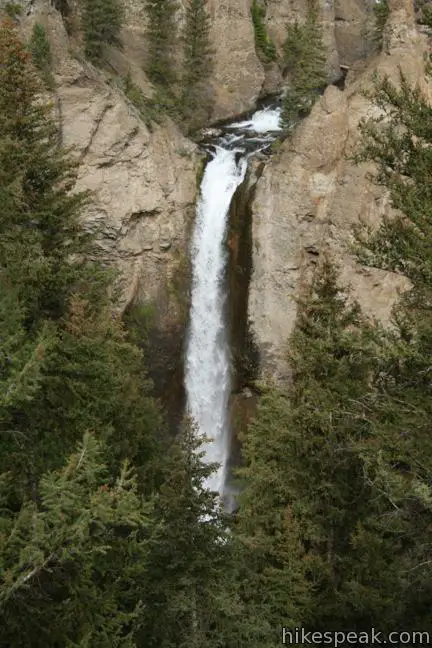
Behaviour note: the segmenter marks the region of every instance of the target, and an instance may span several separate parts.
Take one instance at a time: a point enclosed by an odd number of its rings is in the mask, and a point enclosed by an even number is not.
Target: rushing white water
[[[224,319],[224,292],[223,279],[226,263],[226,253],[224,245],[230,203],[237,186],[243,181],[247,164],[244,158],[236,164],[236,151],[216,147],[215,157],[207,164],[201,187],[201,195],[197,210],[197,219],[192,246],[193,279],[190,329],[186,368],[186,387],[190,414],[198,426],[200,433],[209,439],[202,447],[207,462],[218,462],[219,468],[208,480],[207,487],[222,494],[225,478],[225,469],[229,444],[227,414],[230,385],[230,374],[229,351]]]
[[[235,123],[229,125],[228,128],[233,128],[250,131],[257,133],[264,133],[281,131],[282,129],[280,122],[280,116],[281,112],[279,108],[265,108],[265,109],[255,112],[249,120],[247,120]]]
[[[237,187],[243,182],[247,167],[246,149],[260,150],[274,138],[254,137],[244,131],[262,134],[279,130],[280,109],[267,109],[255,113],[249,121],[235,124],[237,133],[226,135],[218,140],[212,160],[207,164],[201,186],[201,193],[197,208],[195,229],[192,244],[192,260],[193,272],[190,326],[186,356],[185,383],[189,413],[205,440],[202,449],[206,463],[216,463],[220,466],[207,480],[206,486],[223,496],[230,443],[228,417],[228,405],[231,387],[230,374],[230,356],[225,319],[225,295],[224,277],[227,259],[225,244],[230,204]],[[242,143],[249,145],[244,148],[236,148]]]

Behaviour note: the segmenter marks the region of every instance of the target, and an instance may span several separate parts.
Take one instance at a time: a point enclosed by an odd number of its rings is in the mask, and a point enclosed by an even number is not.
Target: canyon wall
[[[407,281],[399,275],[359,265],[349,251],[353,225],[362,221],[376,226],[382,217],[391,210],[387,193],[368,179],[373,167],[367,164],[357,166],[349,159],[359,145],[359,121],[374,114],[376,109],[364,95],[364,90],[372,88],[372,74],[387,75],[395,82],[399,81],[399,66],[411,83],[419,83],[430,96],[430,88],[425,78],[423,57],[427,47],[426,39],[416,31],[411,1],[395,0],[390,2],[391,12],[385,31],[383,52],[368,63],[360,65],[349,73],[345,90],[330,86],[292,137],[284,142],[277,154],[267,164],[257,186],[253,210],[253,272],[250,286],[249,313],[253,335],[259,347],[263,372],[277,378],[286,378],[289,374],[286,358],[287,341],[296,320],[296,300],[324,250],[328,250],[339,266],[342,284],[351,287],[354,296],[367,314],[388,322],[394,301],[400,290],[407,288]]]
[[[252,211],[252,273],[248,308],[251,330],[259,350],[264,371],[281,378],[289,373],[285,360],[286,342],[296,318],[295,296],[299,294],[324,248],[329,248],[340,265],[343,283],[350,284],[366,312],[388,320],[396,292],[407,285],[402,277],[359,266],[348,252],[352,224],[364,219],[375,224],[390,209],[388,196],[366,178],[371,167],[354,165],[347,159],[357,146],[359,121],[375,110],[362,94],[371,84],[372,72],[388,73],[396,79],[399,64],[411,82],[420,81],[427,90],[422,67],[427,38],[417,33],[411,0],[390,0],[391,14],[385,31],[383,53],[371,57],[374,45],[370,36],[372,0],[319,0],[326,49],[329,81],[340,79],[340,66],[349,67],[345,91],[330,86],[309,116],[266,165],[257,185]],[[84,217],[88,228],[98,233],[100,258],[120,269],[121,306],[148,300],[155,305],[159,330],[183,333],[187,316],[188,280],[187,258],[199,175],[202,163],[196,146],[167,118],[149,128],[120,89],[119,80],[129,73],[147,98],[154,90],[142,70],[146,55],[144,4],[139,0],[125,0],[127,20],[121,36],[121,46],[107,48],[103,73],[88,63],[83,57],[76,0],[68,0],[69,16],[61,18],[58,0],[17,0],[24,10],[19,22],[27,39],[36,20],[44,25],[53,50],[54,102],[64,145],[72,147],[80,162],[78,189],[91,189],[94,202]],[[210,84],[214,102],[211,120],[229,119],[252,108],[259,97],[282,87],[283,81],[278,64],[264,64],[255,47],[250,0],[207,0],[212,22],[214,73]],[[287,23],[305,19],[308,0],[260,0],[266,7],[265,23],[281,56]],[[184,2],[179,2],[179,25],[184,17]],[[181,334],[175,352],[181,352]]]
[[[188,251],[188,234],[193,217],[196,194],[196,177],[200,163],[196,146],[182,135],[177,127],[167,118],[159,125],[146,126],[134,107],[111,79],[89,64],[80,53],[76,42],[67,35],[60,13],[47,1],[40,0],[29,5],[20,25],[28,38],[35,21],[43,25],[49,38],[53,56],[53,71],[55,83],[54,105],[61,129],[62,142],[80,160],[77,190],[90,190],[92,194],[91,206],[85,215],[86,227],[97,234],[101,259],[121,270],[120,286],[122,306],[137,300],[154,302],[162,322],[178,319],[178,304],[170,288]]]

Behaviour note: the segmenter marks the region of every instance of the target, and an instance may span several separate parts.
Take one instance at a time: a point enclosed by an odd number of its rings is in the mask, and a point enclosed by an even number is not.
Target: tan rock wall
[[[255,51],[254,33],[250,10],[251,0],[209,0],[209,7],[212,20],[212,39],[215,52],[214,58],[215,66],[212,82],[215,94],[215,102],[213,120],[222,119],[245,111],[253,107],[260,94],[265,78],[264,70]]]
[[[289,374],[286,358],[287,341],[295,323],[296,313],[295,297],[300,294],[303,284],[311,275],[319,254],[328,248],[340,268],[342,283],[350,286],[366,313],[388,321],[398,291],[407,287],[407,281],[400,275],[360,266],[349,252],[349,244],[352,239],[352,226],[362,220],[376,225],[384,214],[390,210],[388,194],[368,180],[368,173],[374,170],[370,165],[355,166],[348,157],[356,149],[359,139],[358,125],[361,118],[373,115],[376,109],[363,95],[362,90],[370,87],[373,71],[390,74],[394,81],[398,81],[398,65],[412,83],[420,82],[424,89],[430,92],[423,70],[424,40],[417,35],[407,7],[399,6],[388,23],[386,51],[368,66],[367,70],[343,92],[334,87],[329,87],[310,115],[299,127],[292,140],[287,140],[277,155],[268,163],[258,184],[253,209],[253,270],[249,299],[249,316],[254,336],[261,352],[264,372],[280,378]]]
[[[193,218],[196,193],[196,178],[199,162],[195,145],[184,137],[170,120],[150,131],[140,118],[136,110],[116,87],[107,83],[102,74],[82,59],[73,58],[70,53],[71,45],[59,15],[48,2],[40,0],[23,22],[23,30],[29,35],[35,20],[43,24],[50,39],[54,60],[53,65],[56,84],[55,101],[61,126],[63,145],[72,148],[80,163],[77,190],[89,189],[92,193],[92,204],[84,216],[86,227],[98,233],[99,249],[102,260],[121,269],[120,287],[124,306],[135,299],[155,301],[162,323],[176,322],[179,305],[169,289],[179,265],[188,253],[190,224]]]
[[[296,21],[303,22],[306,16],[308,4],[307,0],[267,0],[267,7],[266,20],[270,35],[281,54],[286,35],[286,31],[287,25]],[[327,64],[329,76],[331,82],[340,77],[339,58],[336,46],[334,31],[334,7],[333,0],[320,0],[320,9],[323,32],[323,39],[327,52]]]

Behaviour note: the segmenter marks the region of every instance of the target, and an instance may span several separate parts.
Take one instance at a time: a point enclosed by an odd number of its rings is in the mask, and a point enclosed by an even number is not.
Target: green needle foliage
[[[0,267],[5,278],[15,290],[22,306],[26,311],[26,325],[29,330],[45,317],[60,316],[66,311],[69,297],[77,288],[82,277],[91,272],[91,264],[82,261],[82,254],[91,250],[89,238],[80,225],[80,212],[87,198],[82,192],[73,195],[68,192],[75,180],[76,165],[58,146],[57,128],[51,116],[51,106],[36,100],[41,90],[40,83],[32,68],[30,56],[24,49],[11,23],[4,23],[0,30],[0,81],[2,88],[0,103],[0,192],[2,216],[0,223]],[[64,261],[69,257],[71,262]]]
[[[229,540],[217,507],[216,495],[205,488],[204,481],[211,473],[214,467],[203,463],[200,449],[202,442],[197,437],[192,425],[187,423],[173,444],[169,453],[164,480],[155,504],[155,523],[151,534],[148,576],[151,585],[146,592],[145,607],[150,613],[144,616],[143,641],[150,647],[165,646],[192,646],[196,648],[217,646],[226,629],[220,627],[225,616],[234,613],[235,598],[228,599],[225,588],[229,577]]]
[[[37,23],[34,26],[31,39],[29,44],[29,48],[32,56],[32,60],[41,73],[42,77],[48,88],[52,88],[54,83],[54,82],[51,70],[52,60],[52,56],[50,44],[47,38],[45,30],[41,24]]]
[[[0,318],[0,622],[2,627],[0,645],[10,648],[72,647],[203,646],[238,645],[236,623],[239,617],[234,583],[231,576],[232,559],[231,546],[213,494],[204,489],[204,480],[212,468],[202,463],[193,431],[187,428],[168,451],[165,427],[145,376],[142,354],[125,330],[108,295],[112,277],[95,259],[98,248],[82,227],[82,214],[90,196],[73,192],[77,165],[58,144],[57,130],[29,54],[24,47],[12,22],[0,24]]]
[[[309,295],[300,302],[297,326],[288,346],[292,377],[290,385],[264,388],[255,422],[250,426],[243,446],[244,466],[240,471],[246,487],[240,498],[240,511],[234,532],[243,549],[239,551],[243,600],[255,610],[256,623],[262,624],[262,645],[272,645],[268,634],[273,616],[324,631],[348,626],[363,632],[378,626],[386,633],[397,627],[432,631],[429,601],[432,594],[430,552],[432,545],[432,444],[431,440],[432,290],[432,194],[430,188],[432,129],[432,109],[418,88],[412,88],[402,75],[399,89],[387,79],[378,80],[372,97],[384,113],[363,124],[363,146],[358,158],[377,164],[377,182],[388,189],[397,214],[383,221],[377,232],[358,231],[359,258],[372,266],[405,274],[413,284],[396,305],[391,329],[385,330],[363,318],[357,305],[343,295],[332,265],[325,260],[316,274]],[[291,595],[284,600],[282,582]]]
[[[30,59],[10,22],[0,26],[0,80],[2,87],[0,102],[0,196],[1,203],[0,235],[0,302],[1,324],[0,380],[2,387],[0,406],[0,471],[7,470],[15,475],[15,498],[31,493],[35,496],[40,474],[60,465],[88,428],[112,439],[113,451],[111,456],[113,468],[127,456],[132,459],[140,457],[142,465],[150,458],[155,432],[160,423],[156,408],[147,394],[149,386],[141,376],[141,352],[128,342],[119,319],[111,315],[113,306],[107,295],[111,276],[99,263],[88,260],[97,255],[96,247],[81,225],[82,210],[88,199],[87,195],[68,191],[74,186],[76,165],[58,145],[57,128],[51,116],[51,107],[40,100],[41,88]]]
[[[138,586],[144,577],[148,551],[147,531],[150,508],[139,495],[135,476],[125,462],[115,478],[111,478],[104,459],[106,448],[97,441],[93,435],[86,434],[75,452],[60,471],[45,474],[40,481],[38,502],[25,501],[17,516],[2,507],[0,547],[2,569],[0,573],[0,620],[2,628],[1,645],[17,648],[24,646],[44,647],[49,646],[119,646],[131,648],[137,644],[132,640],[140,608]],[[0,480],[0,497],[3,505],[8,499],[8,474]]]
[[[123,81],[123,89],[126,96],[138,110],[141,118],[149,129],[152,130],[154,122],[159,123],[161,122],[161,112],[155,98],[151,100],[146,97],[140,87],[133,82],[130,73],[130,71]]]
[[[373,10],[375,19],[375,23],[373,37],[375,42],[377,46],[381,49],[383,38],[383,34],[386,22],[389,15],[389,5],[388,0],[380,0],[374,4]]]
[[[432,358],[432,251],[431,243],[432,223],[432,196],[429,179],[432,168],[431,144],[432,140],[431,118],[432,109],[418,87],[412,87],[401,73],[399,88],[386,78],[377,79],[372,97],[382,111],[381,116],[362,123],[363,143],[358,159],[375,162],[377,169],[376,182],[389,190],[393,206],[398,210],[391,218],[384,218],[378,231],[373,233],[366,228],[358,230],[359,256],[364,263],[405,274],[411,281],[412,287],[405,293],[394,311],[394,329],[386,335],[382,348],[376,382],[376,394],[366,400],[374,415],[373,426],[376,447],[364,448],[363,456],[367,481],[379,492],[383,514],[373,521],[367,533],[363,530],[359,541],[368,542],[391,537],[392,567],[394,595],[388,595],[394,606],[391,620],[397,623],[409,617],[409,628],[424,627],[430,629],[430,617],[426,611],[431,592],[430,564],[427,557],[432,545],[431,504],[432,449],[430,432],[431,410],[431,386],[429,375]],[[370,582],[377,581],[376,565],[364,563],[362,567]]]
[[[124,9],[121,0],[83,0],[82,19],[82,28],[84,36],[86,56],[93,62],[97,63],[101,60],[103,53],[103,46],[106,44],[115,44],[118,40],[119,35],[124,22]]]
[[[145,7],[148,19],[147,30],[148,56],[146,66],[146,71],[149,77],[153,82],[167,91],[169,90],[176,79],[175,64],[175,46],[177,39],[177,28],[175,18],[175,14],[177,10],[177,4],[176,0],[145,0]]]
[[[277,55],[276,48],[269,36],[267,30],[264,20],[266,11],[264,6],[257,0],[253,0],[251,9],[255,38],[255,43],[257,51],[260,52],[263,57],[265,62],[273,61],[277,59]]]
[[[346,604],[339,590],[341,578],[341,560],[350,550],[350,539],[363,513],[363,505],[357,505],[358,493],[364,491],[361,461],[354,451],[358,441],[367,430],[355,403],[367,389],[374,356],[374,339],[371,330],[364,323],[356,304],[350,306],[338,287],[334,268],[326,261],[315,278],[309,296],[300,305],[297,329],[290,341],[289,356],[293,374],[292,384],[282,391],[270,386],[265,389],[256,418],[248,431],[243,450],[245,466],[240,472],[247,485],[241,497],[238,530],[250,553],[243,577],[258,610],[266,611],[266,622],[271,629],[274,617],[287,627],[295,627],[302,623],[317,624],[319,618],[330,624],[333,618],[341,621],[348,615],[344,608]]]
[[[319,93],[325,86],[327,81],[325,48],[322,38],[322,31],[319,22],[319,12],[315,0],[310,0],[307,18],[304,24],[295,23],[288,26],[287,35],[284,45],[284,68],[289,80],[289,84],[284,99],[282,113],[282,122],[285,128],[290,129],[297,123],[300,118],[308,114]]]
[[[364,319],[358,305],[339,286],[336,270],[324,254],[309,289],[298,302],[298,319],[287,350],[292,373],[289,384],[262,385],[257,414],[244,436],[238,513],[225,517],[218,508],[216,495],[204,488],[212,467],[203,462],[201,441],[188,423],[173,440],[168,437],[143,366],[145,359],[136,345],[145,319],[130,312],[128,333],[111,298],[113,276],[97,260],[98,248],[81,224],[91,196],[75,191],[76,163],[59,144],[58,131],[36,70],[50,58],[42,32],[35,30],[33,55],[23,45],[12,20],[0,25],[0,647],[135,648],[271,648],[281,642],[280,626],[332,630],[431,631],[432,469],[432,242],[432,109],[425,97],[402,76],[399,88],[386,79],[377,80],[372,98],[382,115],[362,124],[363,142],[358,159],[376,163],[376,182],[387,189],[396,212],[374,231],[358,229],[358,257],[364,264],[405,275],[412,283],[396,305],[390,330]],[[286,47],[292,83],[289,123],[308,111],[320,86],[321,57],[305,44],[319,34],[313,11],[304,27],[293,26]],[[208,18],[204,4],[191,0],[188,9],[185,54],[193,69],[186,68],[184,82],[195,102],[209,71]],[[144,113],[146,101],[127,79],[127,92]],[[159,92],[174,77],[156,74]],[[169,54],[174,30],[163,46]],[[152,12],[165,5],[151,2]]]
[[[208,117],[211,106],[208,91],[208,85],[213,66],[212,61],[213,51],[211,47],[210,38],[211,23],[206,0],[189,0],[186,9],[185,23],[182,37],[184,58],[183,62],[182,91],[181,103],[183,115],[190,128],[194,128],[194,122],[202,123],[204,114],[204,119]]]
[[[377,182],[389,190],[393,206],[399,211],[391,218],[385,218],[376,234],[364,229],[358,232],[361,258],[365,263],[405,274],[413,285],[404,295],[394,313],[395,329],[388,335],[379,376],[379,399],[374,406],[376,413],[375,430],[381,444],[381,452],[364,454],[368,477],[380,490],[387,509],[387,528],[398,541],[399,562],[397,569],[401,581],[399,610],[401,617],[403,608],[413,614],[412,626],[429,620],[425,612],[427,599],[431,596],[430,564],[427,555],[432,544],[431,525],[431,501],[432,449],[430,432],[431,408],[431,386],[429,375],[432,358],[432,245],[432,195],[430,185],[432,131],[431,127],[432,109],[418,87],[412,87],[401,73],[399,88],[386,78],[376,80],[374,99],[383,112],[382,116],[363,123],[363,146],[359,160],[373,160],[377,166]]]

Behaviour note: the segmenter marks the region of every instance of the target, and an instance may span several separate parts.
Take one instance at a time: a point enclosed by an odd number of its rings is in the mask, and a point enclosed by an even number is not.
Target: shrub
[[[9,2],[5,6],[5,12],[10,18],[15,19],[19,17],[23,13],[23,9],[21,5],[14,3]]]
[[[51,72],[52,58],[51,48],[44,27],[38,23],[35,23],[30,41],[29,47],[33,62],[40,72],[47,86],[52,88],[53,82],[53,77]]]
[[[255,44],[257,49],[266,61],[271,61],[276,60],[277,56],[276,47],[269,37],[266,26],[264,22],[265,10],[258,2],[258,0],[253,0],[251,11],[254,28],[255,38]]]
[[[299,118],[308,114],[314,102],[327,81],[325,48],[322,37],[322,31],[318,19],[318,12],[315,0],[311,0],[306,21],[303,25],[296,23],[288,26],[287,36],[284,46],[284,63],[285,71],[289,76],[290,85],[286,93],[282,113],[282,122],[286,128],[290,128]]]
[[[98,62],[102,57],[103,45],[116,43],[124,21],[124,12],[123,7],[119,0],[85,0],[82,18],[82,26],[85,42],[85,52],[87,57],[94,62]]]
[[[389,15],[389,9],[388,0],[378,0],[375,5],[373,11],[374,11],[375,23],[373,38],[376,45],[381,49],[383,37],[383,33],[386,22]]]

